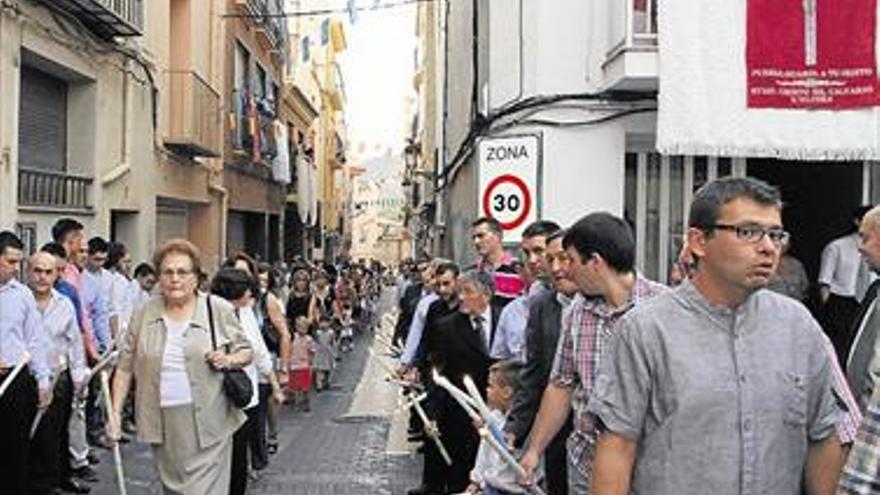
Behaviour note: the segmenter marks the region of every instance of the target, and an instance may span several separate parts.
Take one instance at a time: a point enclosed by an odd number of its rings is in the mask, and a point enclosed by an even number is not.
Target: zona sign
[[[514,175],[506,174],[495,178],[487,185],[482,199],[483,211],[486,216],[498,219],[503,229],[512,230],[521,226],[530,215],[532,199],[528,187],[522,179]],[[517,190],[510,194],[501,193],[502,187],[511,184]],[[499,216],[505,211],[514,218],[502,220]]]

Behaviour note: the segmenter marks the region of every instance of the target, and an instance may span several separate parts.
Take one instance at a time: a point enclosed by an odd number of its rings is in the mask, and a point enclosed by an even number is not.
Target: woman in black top
[[[288,321],[289,328],[295,328],[294,323],[299,316],[309,318],[309,308],[311,303],[312,297],[309,272],[301,267],[295,270],[290,282],[291,290],[286,309],[286,317]]]

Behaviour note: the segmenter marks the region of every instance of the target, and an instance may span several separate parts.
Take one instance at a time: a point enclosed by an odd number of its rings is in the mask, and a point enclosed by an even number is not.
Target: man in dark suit
[[[423,259],[418,263],[414,282],[407,287],[399,301],[399,311],[392,342],[396,345],[402,348],[404,344],[418,304],[421,299],[426,293],[423,281],[423,273],[431,269],[431,264],[429,259]]]
[[[494,289],[492,276],[480,270],[470,270],[460,274],[457,285],[458,291],[459,310],[438,320],[432,330],[432,338],[436,343],[433,355],[437,370],[459,388],[464,389],[463,376],[471,376],[480,392],[485,394],[488,378],[488,370],[491,363],[489,352],[500,312],[499,308],[490,304]],[[453,461],[448,478],[447,493],[457,493],[464,491],[469,483],[469,473],[475,461],[479,440],[470,418],[452,398],[446,398],[440,422],[441,435]]]
[[[877,297],[880,281],[875,281],[869,288],[861,303],[853,325],[852,332],[855,336],[846,364],[847,376],[852,390],[861,408],[865,410],[876,388],[875,375],[872,370],[876,369],[879,361],[876,352],[880,322],[880,307],[878,307]],[[860,239],[859,249],[868,266],[875,272],[880,271],[880,207],[875,207],[863,215],[859,231]]]
[[[539,294],[532,303],[526,329],[526,362],[521,372],[521,383],[505,428],[506,432],[514,438],[514,445],[519,448],[527,439],[541,402],[541,397],[548,382],[556,352],[564,312],[577,292],[577,286],[568,276],[568,257],[562,245],[563,230],[548,236],[546,247],[546,270],[552,277],[553,289]],[[545,452],[544,462],[548,494],[553,495],[567,495],[566,449],[565,442],[571,430],[571,417],[556,435]]]
[[[458,306],[456,286],[460,268],[453,262],[444,262],[437,265],[434,280],[436,293],[439,297],[428,309],[421,341],[412,368],[405,371],[404,377],[414,382],[421,381],[428,395],[422,404],[426,414],[439,425],[440,417],[444,410],[447,398],[444,391],[434,385],[430,378],[432,371],[437,366],[435,353],[438,345],[436,327],[438,320],[457,312]],[[449,476],[449,468],[433,441],[426,437],[423,444],[424,461],[421,487],[408,491],[408,495],[436,495],[446,493],[446,486]]]

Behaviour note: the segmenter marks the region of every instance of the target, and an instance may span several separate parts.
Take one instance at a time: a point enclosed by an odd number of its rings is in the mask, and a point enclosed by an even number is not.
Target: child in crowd
[[[295,333],[292,341],[289,368],[289,388],[294,396],[292,403],[293,408],[300,407],[305,411],[310,411],[309,396],[312,380],[312,367],[317,348],[315,341],[309,334],[310,323],[307,317],[301,316],[295,320]]]
[[[318,327],[315,333],[315,338],[317,346],[313,367],[315,374],[315,388],[318,393],[330,386],[330,375],[335,363],[335,333],[332,325],[332,321],[327,315],[320,315],[318,323]]]
[[[341,352],[350,352],[353,348],[354,325],[353,308],[347,303],[342,306],[340,317],[339,317],[341,330],[340,331],[339,348]]]
[[[481,440],[475,464],[471,474],[471,483],[465,492],[471,494],[482,493],[486,495],[503,495],[528,493],[526,489],[518,483],[517,473],[511,468],[486,440]],[[504,424],[511,409],[519,384],[520,365],[513,360],[497,362],[490,367],[486,397],[487,404],[491,411],[493,426],[502,432]]]

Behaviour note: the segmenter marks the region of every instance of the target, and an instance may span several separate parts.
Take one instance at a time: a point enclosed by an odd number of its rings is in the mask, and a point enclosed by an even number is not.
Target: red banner
[[[747,40],[748,108],[791,108],[840,109],[880,105],[880,85],[877,78],[877,63],[875,57],[876,0],[748,0]]]

